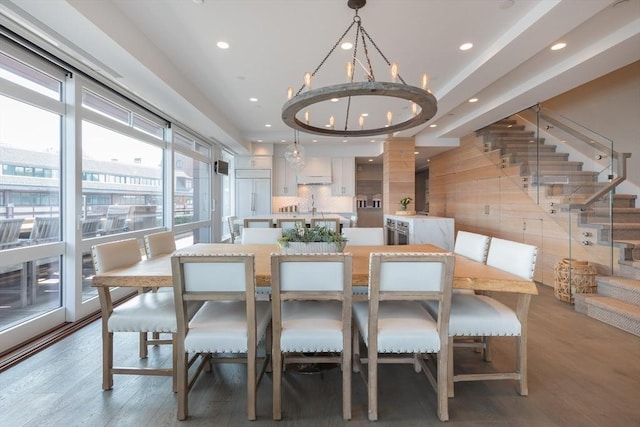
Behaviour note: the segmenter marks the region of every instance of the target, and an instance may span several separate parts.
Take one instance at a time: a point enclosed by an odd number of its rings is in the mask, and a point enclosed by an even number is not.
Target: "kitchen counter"
[[[453,218],[448,218],[420,215],[395,215],[385,214],[383,223],[387,224],[387,218],[399,222],[404,222],[408,224],[408,244],[432,244],[447,250],[453,251],[454,247],[454,235],[455,223]]]

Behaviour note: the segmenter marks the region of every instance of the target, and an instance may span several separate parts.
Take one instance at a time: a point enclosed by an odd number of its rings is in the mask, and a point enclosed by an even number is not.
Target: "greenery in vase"
[[[401,210],[406,210],[407,208],[407,207],[413,199],[410,197],[406,197],[400,200]]]
[[[335,243],[339,250],[343,249],[346,243],[347,239],[338,232],[326,227],[318,226],[309,228],[300,226],[298,223],[295,227],[285,230],[283,230],[282,237],[278,238],[278,243],[284,247],[288,247],[290,242],[300,242],[309,243],[314,242]]]

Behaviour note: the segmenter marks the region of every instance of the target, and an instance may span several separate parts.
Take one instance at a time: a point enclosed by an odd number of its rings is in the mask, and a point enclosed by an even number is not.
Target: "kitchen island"
[[[384,221],[387,240],[387,244],[408,244],[412,245],[425,244],[431,244],[448,250],[453,251],[454,247],[454,237],[455,227],[453,218],[447,218],[422,215],[398,215],[384,214]]]

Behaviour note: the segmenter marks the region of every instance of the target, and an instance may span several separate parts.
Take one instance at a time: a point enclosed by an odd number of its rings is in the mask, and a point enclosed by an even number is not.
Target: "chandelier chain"
[[[356,22],[355,19],[347,28],[330,50],[320,63],[315,69],[311,75],[313,78],[316,74],[336,48],[348,33]],[[301,93],[305,86],[304,83],[297,92],[296,95],[297,97]],[[356,13],[357,16],[357,10]]]
[[[365,29],[366,28],[362,27],[362,33],[365,34],[371,43],[375,48],[377,51],[385,61],[387,65],[391,66],[391,63],[383,53]],[[398,78],[402,83],[406,85],[407,84],[402,77],[398,74]]]

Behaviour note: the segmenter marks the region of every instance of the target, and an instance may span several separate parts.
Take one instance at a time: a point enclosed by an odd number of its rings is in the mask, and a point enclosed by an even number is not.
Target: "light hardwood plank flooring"
[[[328,370],[321,374],[285,373],[283,387],[283,421],[271,421],[271,378],[265,375],[258,391],[258,421],[246,421],[245,367],[230,365],[215,367],[211,374],[202,374],[190,396],[190,418],[180,423],[175,418],[176,397],[171,391],[171,380],[167,377],[116,376],[113,391],[101,391],[101,350],[100,323],[96,321],[61,341],[0,374],[0,424],[4,426],[219,426],[225,427],[240,426],[422,426],[441,425],[436,416],[436,396],[424,377],[405,365],[382,366],[380,372],[379,420],[374,423],[367,421],[366,387],[357,373],[353,377],[353,418],[348,423],[341,419],[341,386],[339,369]],[[450,426],[640,426],[640,339],[573,311],[571,307],[554,299],[551,288],[540,286],[540,295],[533,298],[530,312],[529,367],[529,397],[520,397],[512,381],[456,383],[456,398],[450,399]],[[494,361],[487,365],[471,350],[456,350],[456,369],[460,371],[481,365],[488,370],[510,366],[515,351],[512,338],[494,339]],[[170,351],[166,346],[152,348],[148,360],[137,359],[137,334],[116,334],[116,359],[122,363],[170,365]],[[513,304],[514,298],[501,296],[504,301]]]

